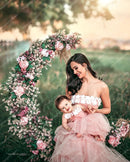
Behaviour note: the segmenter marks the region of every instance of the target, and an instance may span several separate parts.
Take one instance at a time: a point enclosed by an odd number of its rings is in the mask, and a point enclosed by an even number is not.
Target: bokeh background
[[[3,84],[8,80],[10,69],[15,66],[17,57],[24,52],[29,49],[33,41],[42,40],[53,33],[65,29],[67,33],[79,32],[83,40],[76,50],[71,51],[72,55],[77,52],[84,53],[88,58],[93,68],[98,74],[109,86],[112,108],[111,114],[107,115],[110,122],[116,122],[119,118],[130,119],[130,104],[129,100],[130,96],[130,12],[129,8],[130,4],[130,0],[70,0],[4,0],[0,2],[0,83]],[[53,132],[57,126],[61,124],[61,113],[55,108],[54,103],[55,98],[60,94],[65,94],[66,81],[65,66],[65,61],[60,62],[59,58],[56,58],[52,63],[52,67],[48,68],[48,70],[44,70],[40,80],[37,85],[40,89],[40,94],[38,97],[38,101],[40,105],[41,114],[53,118]],[[9,113],[5,111],[4,104],[2,101],[2,95],[0,95],[0,161],[9,161],[15,162],[30,161],[31,155],[24,142],[8,132],[8,121]],[[129,160],[130,160],[130,141],[128,135],[119,146],[115,148]]]

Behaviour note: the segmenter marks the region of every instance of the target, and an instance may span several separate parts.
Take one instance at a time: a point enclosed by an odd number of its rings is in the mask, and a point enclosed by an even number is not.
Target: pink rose
[[[24,110],[22,111],[18,114],[18,116],[23,117],[25,115],[25,111]]]
[[[28,118],[26,117],[21,117],[20,122],[20,124],[24,126],[27,125],[28,121]]]
[[[55,49],[58,50],[62,50],[64,47],[63,43],[62,43],[59,41],[57,41],[55,45]]]
[[[32,153],[36,155],[38,155],[39,151],[37,150],[32,150]]]
[[[114,147],[115,147],[120,144],[119,140],[120,142],[120,137],[115,137],[111,135],[110,137],[109,135],[109,141],[108,139],[109,144],[110,144]]]
[[[69,44],[66,44],[66,49],[68,52],[71,48]]]
[[[28,111],[28,107],[27,107],[19,113],[18,116],[23,117]]]
[[[19,61],[19,65],[21,69],[22,72],[26,72],[26,68],[27,68],[29,64],[28,61],[24,60],[25,61]]]
[[[46,147],[47,146],[46,143],[45,144],[42,140],[38,140],[37,143],[37,149],[42,150],[44,150]]]
[[[17,96],[20,97],[24,94],[24,88],[21,86],[17,86],[14,91]]]

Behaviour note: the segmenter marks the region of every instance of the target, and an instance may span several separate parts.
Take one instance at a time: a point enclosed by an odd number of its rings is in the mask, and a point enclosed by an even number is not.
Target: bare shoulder
[[[103,81],[98,79],[97,82],[97,84],[99,88],[100,93],[102,93],[104,91],[109,91],[108,85]]]
[[[102,89],[108,89],[108,85],[103,81],[101,79],[100,84]]]
[[[102,95],[108,93],[109,95],[109,88],[107,84],[103,81],[100,81],[100,94]]]

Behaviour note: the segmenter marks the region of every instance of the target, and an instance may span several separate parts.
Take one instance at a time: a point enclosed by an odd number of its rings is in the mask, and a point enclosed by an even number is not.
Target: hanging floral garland
[[[44,161],[49,161],[50,155],[53,148],[52,139],[52,119],[48,119],[48,117],[42,116],[40,115],[39,106],[37,102],[37,97],[39,93],[39,89],[35,85],[40,76],[42,72],[42,68],[47,68],[47,66],[51,64],[51,60],[55,58],[56,55],[62,58],[66,59],[70,50],[76,47],[75,45],[80,43],[80,39],[79,34],[65,35],[64,31],[59,33],[53,34],[43,41],[37,41],[30,47],[28,51],[27,51],[17,58],[18,64],[11,70],[9,78],[5,85],[4,90],[6,90],[8,98],[3,100],[6,104],[6,111],[9,111],[9,120],[8,118],[9,132],[11,132],[17,136],[21,139],[25,139],[28,148],[30,146],[30,151],[34,154],[33,159],[37,160],[42,157]]]

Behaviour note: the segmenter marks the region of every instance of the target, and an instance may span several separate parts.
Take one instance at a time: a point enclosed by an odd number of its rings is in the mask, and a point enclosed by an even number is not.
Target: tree
[[[0,2],[0,26],[3,31],[10,30],[17,28],[23,33],[26,33],[29,26],[29,25],[34,26],[38,25],[39,23],[41,27],[46,28],[47,25],[51,25],[54,31],[58,30],[57,29],[56,24],[59,23],[61,24],[59,28],[67,28],[67,25],[75,22],[75,18],[81,13],[83,13],[85,17],[85,18],[89,18],[93,16],[96,17],[102,17],[108,20],[112,18],[114,18],[113,17],[108,9],[106,8],[99,9],[98,2],[98,0],[3,0],[1,1]],[[65,6],[69,7],[72,14],[72,16],[70,16],[67,12],[65,8],[67,8]]]

